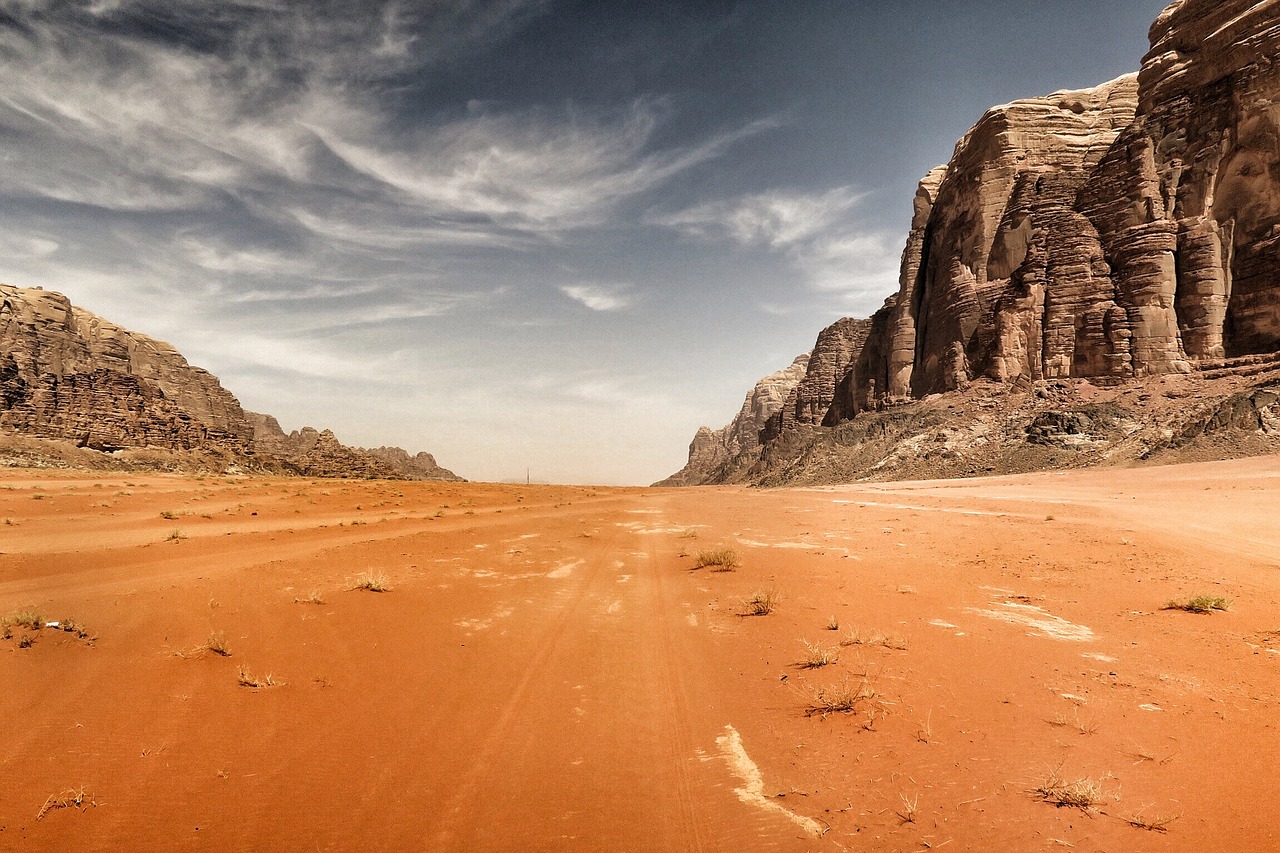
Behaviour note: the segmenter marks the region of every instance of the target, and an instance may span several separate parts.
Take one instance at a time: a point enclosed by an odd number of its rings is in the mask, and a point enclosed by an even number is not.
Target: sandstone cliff
[[[275,417],[247,411],[247,417],[252,426],[255,448],[281,461],[293,472],[309,477],[348,477],[448,481],[463,481],[456,474],[439,466],[431,453],[420,453],[412,457],[400,447],[381,447],[371,450],[343,445],[330,430],[319,431],[309,426],[286,434]]]
[[[343,446],[329,431],[304,430],[287,437],[272,417],[247,413],[211,373],[189,364],[172,346],[121,327],[71,304],[65,296],[54,292],[0,285],[0,464],[171,470],[251,470],[319,476],[457,480],[427,453],[412,457],[397,447],[371,451]]]
[[[699,429],[690,446],[688,463],[682,470],[656,485],[684,486],[710,482],[731,482],[735,472],[745,470],[758,460],[761,447],[761,434],[769,420],[780,411],[804,376],[811,357],[807,353],[797,357],[790,366],[761,379],[747,395],[739,412],[728,425],[716,431],[704,426]]]
[[[807,386],[808,399],[832,402],[818,422],[810,409],[780,414],[756,465],[737,479],[768,482],[807,448],[826,447],[829,464],[855,442],[857,431],[840,426],[869,417],[885,427],[908,412],[930,410],[929,420],[955,421],[945,411],[915,403],[934,394],[964,392],[978,382],[983,399],[1003,389],[1016,393],[1006,404],[1029,418],[1010,432],[1024,447],[1038,420],[1054,421],[1045,401],[1080,403],[1100,388],[1151,387],[1146,398],[1160,397],[1158,377],[1189,376],[1178,397],[1221,407],[1250,390],[1239,388],[1239,376],[1263,382],[1280,347],[1280,3],[1239,0],[1181,0],[1166,8],[1151,29],[1151,47],[1139,72],[1089,90],[1060,92],[993,108],[958,142],[952,160],[921,181],[896,293],[875,316],[843,375]],[[888,449],[839,476],[882,475]],[[1170,445],[1153,436],[1138,456],[1163,453]],[[1131,420],[1135,434],[1159,426],[1144,415]],[[1164,412],[1174,422],[1197,407],[1185,403]],[[1058,455],[1044,464],[1076,464],[1083,458]],[[813,424],[822,423],[845,437],[836,443]],[[1196,431],[1195,424],[1178,424],[1155,433]],[[1251,448],[1269,449],[1272,434],[1257,426],[1267,440]],[[1047,383],[1057,383],[1054,395],[1038,396]],[[1222,430],[1199,433],[1227,441]]]

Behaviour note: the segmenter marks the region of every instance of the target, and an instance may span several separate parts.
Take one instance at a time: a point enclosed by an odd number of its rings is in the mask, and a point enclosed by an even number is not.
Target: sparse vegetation
[[[293,599],[295,603],[303,603],[319,605],[324,605],[325,601],[319,590],[314,590],[304,597],[296,597]]]
[[[904,793],[900,793],[901,809],[895,810],[895,814],[900,818],[903,823],[914,823],[918,813],[919,801],[919,796],[918,792],[914,797],[909,797]]]
[[[827,630],[838,631],[840,627],[838,617],[835,615],[831,615],[828,620],[826,627]]]
[[[1193,613],[1206,614],[1216,611],[1225,611],[1230,608],[1231,600],[1218,596],[1201,595],[1183,600],[1172,600],[1165,605],[1163,609],[1168,610],[1180,610]]]
[[[170,510],[164,510],[160,512],[160,517],[167,520],[174,520],[178,518],[178,514]]]
[[[35,611],[29,610],[25,611],[19,611],[0,617],[0,627],[7,628],[24,628],[32,630],[40,630],[44,625],[44,620],[41,614]]]
[[[1060,808],[1066,807],[1089,811],[1104,798],[1101,781],[1096,781],[1086,778],[1066,779],[1061,774],[1061,765],[1049,773],[1040,785],[1032,789],[1032,793],[1044,801]]]
[[[370,571],[362,574],[356,579],[350,589],[355,590],[365,590],[373,592],[382,592],[389,591],[390,587],[386,576],[380,573],[376,573]]]
[[[733,571],[740,563],[736,551],[727,547],[702,550],[696,555],[694,569],[699,569],[709,567],[716,571]]]
[[[238,685],[256,689],[276,686],[276,683],[270,673],[262,676],[253,674],[247,667],[242,665],[239,669],[238,674]]]
[[[25,633],[20,636],[17,644],[20,649],[30,648],[34,643],[34,636]]]
[[[855,685],[846,678],[836,684],[813,688],[809,692],[808,699],[809,703],[805,710],[805,716],[826,716],[836,713],[852,714],[860,704],[874,699],[878,695],[872,683],[865,678]]]
[[[678,533],[678,538],[683,539],[695,539],[699,538],[699,531],[694,528],[688,528]]]
[[[801,640],[806,650],[804,658],[799,665],[803,668],[814,669],[826,666],[837,661],[839,656],[839,647],[822,648],[819,644],[812,644],[805,640]]]
[[[1148,818],[1140,812],[1125,819],[1130,826],[1156,832],[1167,832],[1169,824],[1181,817],[1181,815],[1159,815]]]
[[[66,808],[76,808],[83,812],[89,807],[97,805],[93,795],[82,787],[78,789],[69,789],[58,794],[50,795],[41,807],[36,816],[37,821],[41,820],[51,811]]]
[[[744,615],[751,616],[764,616],[772,613],[780,599],[778,593],[771,589],[763,589],[755,591],[743,601],[744,609]]]
[[[905,637],[897,635],[889,635],[874,631],[863,633],[860,629],[854,628],[847,632],[841,642],[842,646],[860,645],[865,646],[878,646],[889,649],[903,651],[909,649],[909,642]]]
[[[227,657],[231,655],[230,647],[223,632],[212,632],[204,644],[203,648],[219,656]]]
[[[170,532],[166,538],[166,541],[173,541],[175,542],[187,539],[187,533],[181,529],[175,529]]]

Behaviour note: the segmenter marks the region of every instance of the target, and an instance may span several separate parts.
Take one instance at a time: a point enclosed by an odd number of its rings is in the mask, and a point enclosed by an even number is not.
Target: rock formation
[[[397,447],[368,451],[344,446],[328,431],[305,430],[286,436],[273,417],[244,412],[236,398],[208,372],[190,364],[170,345],[125,329],[71,304],[65,296],[54,292],[0,285],[0,460],[9,464],[113,467],[218,470],[251,470],[319,476],[457,480],[427,453],[412,457]]]
[[[348,477],[448,481],[463,481],[456,474],[439,466],[431,453],[420,453],[412,457],[400,447],[381,447],[371,450],[343,445],[330,430],[319,431],[309,426],[286,434],[276,419],[269,415],[247,412],[247,417],[252,425],[254,445],[260,452],[268,453],[285,463],[292,472],[311,477]]]
[[[811,356],[807,353],[797,357],[790,366],[761,379],[746,397],[739,413],[724,428],[714,431],[704,426],[698,430],[690,446],[688,463],[683,469],[657,485],[683,486],[709,482],[725,482],[732,479],[733,472],[743,470],[758,460],[762,444],[761,435],[767,424],[791,398],[792,392],[805,376]]]
[[[826,441],[808,429],[813,423],[835,426],[939,393],[962,392],[977,381],[1024,389],[1062,380],[1096,388],[1138,383],[1164,376],[1191,375],[1206,381],[1258,372],[1280,348],[1280,4],[1250,0],[1179,0],[1164,10],[1151,29],[1151,47],[1139,72],[1089,90],[1060,92],[993,108],[959,141],[949,165],[931,171],[920,184],[897,292],[869,322],[864,338],[833,383],[828,370],[805,387],[806,408],[785,408],[763,436],[765,462],[773,445]]]

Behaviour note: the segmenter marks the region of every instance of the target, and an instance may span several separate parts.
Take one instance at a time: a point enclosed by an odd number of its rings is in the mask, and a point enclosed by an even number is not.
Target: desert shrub
[[[1184,600],[1173,600],[1167,603],[1163,609],[1170,610],[1180,610],[1193,613],[1206,614],[1216,611],[1227,611],[1231,604],[1230,600],[1219,596],[1200,595]]]
[[[731,571],[739,565],[739,557],[734,549],[726,547],[711,549],[700,550],[696,557],[694,568],[697,569],[709,567],[716,571]]]

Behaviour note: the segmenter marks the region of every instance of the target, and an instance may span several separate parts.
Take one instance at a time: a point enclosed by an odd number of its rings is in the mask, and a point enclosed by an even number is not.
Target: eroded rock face
[[[380,447],[372,450],[344,445],[331,430],[320,431],[308,426],[286,434],[275,417],[260,413],[246,412],[253,429],[254,448],[280,460],[296,473],[312,477],[344,477],[447,481],[464,481],[453,472],[439,466],[431,454],[422,452],[413,457],[399,447]]]
[[[0,285],[0,425],[27,435],[70,441],[78,446],[107,451],[130,447],[153,447],[171,450],[214,448],[236,455],[248,452],[252,431],[237,400],[208,372],[192,366],[169,345],[123,328],[72,305],[62,294]]]
[[[747,395],[739,412],[729,424],[719,430],[701,427],[690,445],[689,461],[681,471],[655,485],[681,486],[723,481],[725,471],[749,466],[758,459],[762,444],[761,436],[770,420],[781,410],[805,375],[810,362],[810,355],[806,353],[796,358],[789,367],[762,378]]]
[[[799,424],[820,424],[824,422],[841,386],[853,369],[866,341],[872,325],[871,321],[844,317],[821,332],[808,359],[803,377],[790,391],[785,401],[757,432],[760,442],[766,443]]]
[[[209,372],[189,364],[172,346],[121,327],[73,305],[60,293],[0,285],[0,428],[15,436],[52,442],[46,454],[51,464],[83,464],[86,452],[163,451],[152,455],[133,453],[120,463],[137,470],[151,464],[172,470],[216,468],[301,473],[314,476],[457,480],[453,473],[439,467],[429,453],[411,457],[397,447],[370,451],[343,446],[329,431],[303,430],[287,436],[273,417],[244,412],[236,398]],[[0,454],[26,465],[41,458],[41,448],[27,441],[19,454]]]
[[[950,163],[929,173],[920,184],[897,292],[873,318],[851,366],[828,387],[806,386],[805,399],[831,402],[821,423],[830,426],[934,394],[961,391],[979,379],[1025,389],[1036,383],[1077,380],[1108,387],[1161,376],[1200,375],[1211,381],[1234,373],[1258,372],[1253,359],[1280,351],[1280,2],[1249,0],[1179,0],[1165,10],[1150,29],[1151,47],[1139,71],[1089,90],[1060,92],[992,108],[958,143]],[[813,423],[810,408],[791,415],[787,406],[768,437],[781,440]]]

